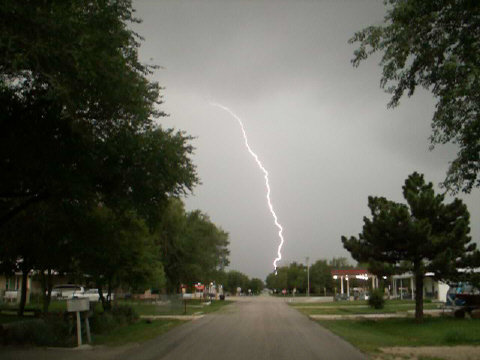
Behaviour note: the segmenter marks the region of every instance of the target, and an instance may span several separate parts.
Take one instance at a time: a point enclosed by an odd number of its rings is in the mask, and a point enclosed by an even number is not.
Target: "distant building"
[[[371,279],[372,283],[372,289],[378,288],[378,280],[377,276],[368,272],[368,270],[362,269],[341,269],[339,270],[331,270],[331,273],[334,280],[340,280],[340,294],[346,293],[348,299],[350,296],[350,288],[349,281],[353,278],[362,280],[367,281]],[[344,281],[346,281],[346,292],[344,292]]]
[[[416,290],[414,275],[411,273],[406,273],[404,274],[392,276],[392,294],[394,297],[406,299],[414,299]],[[449,288],[449,284],[433,279],[434,273],[426,273],[424,277],[423,292],[423,298],[425,299],[436,300],[445,302],[447,293]]]

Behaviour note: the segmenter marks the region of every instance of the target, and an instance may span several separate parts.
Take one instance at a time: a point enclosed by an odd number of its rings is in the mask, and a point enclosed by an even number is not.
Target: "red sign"
[[[199,291],[203,291],[205,286],[206,285],[200,284],[196,284],[195,287],[195,289]]]
[[[283,293],[284,295],[287,293],[286,289],[283,289],[282,291],[282,295]]]

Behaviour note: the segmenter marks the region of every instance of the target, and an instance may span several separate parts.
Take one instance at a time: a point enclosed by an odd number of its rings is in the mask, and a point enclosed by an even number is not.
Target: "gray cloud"
[[[266,203],[263,175],[245,148],[239,125],[225,112],[208,104],[212,100],[227,106],[243,119],[251,146],[270,173],[273,205],[284,228],[285,242],[283,253],[285,261],[304,261],[307,255],[313,260],[349,255],[341,246],[340,235],[357,235],[361,230],[363,216],[368,215],[367,200],[368,195],[379,195],[402,202],[401,187],[406,177],[415,170],[425,173],[427,180],[438,184],[444,177],[449,162],[455,155],[455,146],[441,146],[432,152],[428,151],[431,119],[435,104],[429,93],[422,90],[393,110],[386,109],[390,97],[379,88],[381,72],[378,55],[354,69],[350,63],[355,47],[347,42],[356,30],[382,21],[385,12],[382,0],[294,1],[195,2],[138,0],[133,3],[144,22],[134,28],[146,38],[140,50],[141,59],[165,66],[153,76],[166,88],[162,108],[172,116],[161,120],[162,126],[179,128],[198,138],[193,142],[197,149],[195,159],[203,183],[186,202],[189,209],[199,208],[209,214],[213,220],[231,234],[231,267],[263,279],[271,270],[279,239]],[[465,198],[471,212],[473,238],[478,242],[480,209],[479,194],[478,190]]]

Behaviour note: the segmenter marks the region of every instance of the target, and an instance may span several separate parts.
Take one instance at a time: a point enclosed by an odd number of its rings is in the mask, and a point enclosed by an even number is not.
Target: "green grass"
[[[480,320],[476,319],[458,319],[447,317],[441,317],[439,318],[425,318],[424,323],[418,325],[414,319],[406,318],[374,320],[363,320],[353,321],[349,320],[333,321],[328,321],[322,320],[316,321],[324,327],[345,339],[353,345],[363,351],[368,353],[377,352],[379,347],[408,346],[406,347],[425,346],[434,346],[475,345],[480,345]]]
[[[339,307],[317,308],[297,308],[297,310],[306,315],[346,315],[369,314],[387,314],[401,312],[405,312],[416,309],[414,305],[409,305],[405,306],[397,304],[392,305],[387,305],[382,309],[376,309],[368,307],[357,307],[345,306]],[[434,304],[424,304],[424,310],[435,309],[437,308]]]
[[[119,302],[119,304],[130,305],[137,311],[139,315],[190,315],[211,313],[233,302],[228,300],[221,301],[219,300],[213,300],[210,305],[202,305],[201,300],[187,300],[187,310],[185,314],[185,307],[183,302],[176,304],[176,306],[169,306],[157,305],[145,302],[141,303],[126,301]]]
[[[318,306],[327,307],[350,306],[368,306],[367,301],[349,301],[345,300],[345,301],[323,302],[295,302],[287,303],[290,305],[296,307],[300,306],[303,307],[314,307]]]
[[[316,307],[320,306],[325,307],[337,307],[342,306],[340,307],[351,306],[368,306],[368,302],[363,300],[347,301],[349,300],[341,300],[343,301],[321,302],[307,302],[309,303],[301,302],[292,302],[287,304],[296,307],[300,306],[303,307]],[[397,305],[415,305],[415,300],[400,300],[394,299],[396,300],[386,300],[384,304]],[[435,307],[437,305],[429,300],[425,300],[423,305],[430,304]]]
[[[307,303],[308,304],[300,303],[290,303],[290,305],[297,308],[297,310],[306,315],[346,315],[369,314],[395,313],[400,312],[405,312],[415,309],[415,303],[411,300],[386,300],[384,309],[376,309],[368,307],[367,301],[347,301]],[[429,302],[425,302],[424,305],[424,310],[437,309],[437,304]]]
[[[187,300],[187,312],[185,313],[184,302],[180,302],[174,306],[162,306],[153,304],[149,302],[125,301],[122,300],[118,301],[118,305],[123,306],[132,306],[139,315],[193,315],[198,313],[203,314],[214,312],[227,305],[232,303],[232,301],[226,300],[222,301],[218,300],[213,300],[210,305],[202,305],[202,301],[193,299],[191,300]],[[18,305],[15,304],[10,306],[2,306],[2,311],[0,315],[0,324],[10,322],[22,320],[22,318],[17,318],[16,315]],[[53,300],[49,307],[49,312],[61,312],[66,311],[66,300]],[[91,304],[95,312],[101,312],[103,311],[101,303],[96,302]],[[28,309],[41,309],[41,304],[37,303],[32,303],[28,305]],[[33,316],[34,313],[26,312],[24,316],[29,317]]]
[[[104,344],[108,346],[118,346],[133,342],[142,342],[150,340],[166,332],[179,325],[184,323],[184,321],[178,320],[155,320],[148,324],[144,319],[133,324],[116,329],[104,334],[92,334],[92,340],[94,345]]]
[[[9,312],[5,313],[2,310],[2,314],[0,314],[0,325],[14,322],[23,321],[26,319],[16,316],[16,311],[12,313]],[[29,319],[33,317],[34,316],[30,316],[26,318]]]

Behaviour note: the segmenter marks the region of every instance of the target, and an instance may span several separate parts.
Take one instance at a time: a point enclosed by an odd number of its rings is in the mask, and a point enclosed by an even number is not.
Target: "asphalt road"
[[[367,359],[364,355],[349,344],[320,326],[286,304],[283,299],[263,296],[244,298],[200,319],[184,324],[157,338],[143,344],[114,349],[102,348],[86,351],[38,350],[20,350],[4,352],[0,351],[0,359],[26,359],[31,358],[36,360],[93,359],[179,360],[205,359],[214,360],[226,359],[231,360],[260,359],[264,360],[275,359],[301,360],[306,359],[346,360]]]

